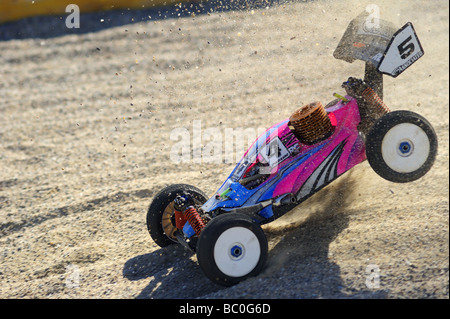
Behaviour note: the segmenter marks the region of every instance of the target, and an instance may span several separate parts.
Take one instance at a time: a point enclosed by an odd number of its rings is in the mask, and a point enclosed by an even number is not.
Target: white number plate
[[[425,54],[416,34],[412,24],[409,22],[395,33],[384,54],[378,66],[378,71],[395,77],[400,74]]]

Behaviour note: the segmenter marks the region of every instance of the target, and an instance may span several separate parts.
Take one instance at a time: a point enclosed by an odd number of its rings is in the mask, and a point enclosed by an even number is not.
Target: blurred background
[[[66,7],[71,4],[76,4],[82,12],[89,12],[124,9],[134,9],[149,8],[159,6],[164,6],[176,2],[187,2],[183,0],[100,0],[24,0],[4,0],[0,2],[0,23],[8,22],[29,17],[43,15],[60,15],[66,13]]]
[[[0,0],[0,40],[35,38],[48,38],[61,36],[69,34],[81,34],[99,31],[104,29],[123,25],[169,18],[177,18],[215,12],[220,12],[239,9],[252,9],[263,8],[275,4],[292,2],[292,0],[95,0],[91,1],[87,0]],[[80,28],[61,28],[61,24],[68,18],[72,11],[66,8],[72,4],[78,5],[80,13]],[[300,0],[297,2],[308,2],[308,0]]]

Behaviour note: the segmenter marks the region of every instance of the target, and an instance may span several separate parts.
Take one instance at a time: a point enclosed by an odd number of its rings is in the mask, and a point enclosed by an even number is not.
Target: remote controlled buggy
[[[273,221],[304,201],[356,165],[367,159],[373,170],[383,178],[393,182],[404,183],[416,180],[428,172],[434,162],[437,151],[437,139],[433,128],[427,120],[418,114],[406,110],[390,111],[383,101],[383,73],[395,78],[425,54],[412,25],[408,23],[398,30],[389,22],[380,19],[377,28],[367,26],[367,16],[361,15],[350,22],[334,53],[334,57],[351,63],[357,59],[365,62],[364,80],[351,77],[341,85],[347,94],[342,95],[334,94],[336,99],[324,106],[319,102],[308,104],[295,111],[290,117],[271,127],[254,142],[216,193],[210,199],[196,187],[184,184],[171,185],[159,192],[152,201],[147,214],[147,226],[152,239],[161,247],[177,243],[183,245],[196,253],[199,265],[209,279],[221,285],[230,286],[258,273],[263,269],[268,253],[268,242],[260,225]]]

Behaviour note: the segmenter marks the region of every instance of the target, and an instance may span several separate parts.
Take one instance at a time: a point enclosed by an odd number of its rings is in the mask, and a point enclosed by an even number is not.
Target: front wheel
[[[207,195],[199,189],[193,186],[186,184],[174,184],[162,189],[154,198],[148,210],[146,218],[148,231],[151,237],[161,248],[178,242],[175,233],[177,229],[174,214],[174,200],[179,195],[188,194],[197,206],[199,206],[207,201]]]
[[[261,227],[252,221],[248,216],[237,213],[226,213],[212,219],[201,232],[196,249],[198,262],[205,275],[212,281],[225,286],[231,286],[251,276],[257,275],[263,268],[267,259],[268,249],[268,245],[266,237]]]
[[[366,146],[366,155],[369,163],[376,173],[382,177],[390,181],[400,183],[410,182],[418,179],[423,176],[429,171],[433,164],[437,153],[437,139],[435,131],[429,122],[421,116],[413,112],[407,111],[393,111],[381,117],[373,126],[367,135]]]

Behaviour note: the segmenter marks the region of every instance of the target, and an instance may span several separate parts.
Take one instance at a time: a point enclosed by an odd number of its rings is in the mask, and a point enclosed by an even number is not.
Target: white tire
[[[390,181],[399,183],[410,182],[418,179],[425,175],[431,168],[434,162],[437,152],[437,139],[435,131],[429,122],[421,116],[415,113],[408,111],[394,111],[388,113],[377,120],[367,135],[366,144],[366,156],[372,168],[382,177]]]
[[[250,217],[237,213],[225,213],[212,219],[201,232],[199,238],[196,251],[199,264],[206,276],[213,281],[221,285],[228,286],[234,285],[247,278],[258,274],[264,266],[267,259],[268,251],[268,244],[264,233],[260,226],[252,221]]]

